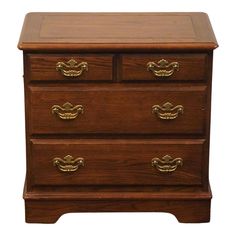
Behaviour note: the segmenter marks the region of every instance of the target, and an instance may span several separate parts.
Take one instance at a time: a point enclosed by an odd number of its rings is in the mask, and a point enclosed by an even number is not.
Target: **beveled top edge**
[[[22,44],[18,45],[18,49],[25,51],[35,52],[39,51],[50,52],[103,52],[161,52],[166,51],[168,52],[173,51],[180,52],[178,51],[184,52],[191,51],[195,52],[196,51],[207,51],[216,49],[218,46],[218,44],[210,43],[198,43],[192,44],[194,43],[162,44],[155,45],[153,44],[71,44],[73,43],[67,44],[62,44],[58,45],[57,43],[48,43],[44,44],[42,43],[38,44],[31,43],[33,44]]]

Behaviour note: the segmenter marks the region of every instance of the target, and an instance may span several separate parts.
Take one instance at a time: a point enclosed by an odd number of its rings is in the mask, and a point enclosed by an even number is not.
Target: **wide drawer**
[[[31,80],[48,81],[53,81],[57,80],[62,81],[93,81],[100,80],[105,81],[113,79],[113,55],[107,54],[108,55],[102,54],[27,54],[27,60],[29,67],[28,73]]]
[[[31,139],[31,157],[29,160],[32,185],[62,185],[66,186],[73,185],[200,185],[201,182],[204,140],[123,140],[83,139],[72,140],[68,139],[62,140],[46,139]]]
[[[163,81],[197,81],[206,80],[207,76],[207,67],[208,69],[207,60],[207,54],[134,54],[130,55],[125,53],[121,58],[121,79],[125,81]]]
[[[167,134],[194,133],[198,134],[204,132],[205,124],[204,120],[206,112],[206,86],[177,87],[173,86],[161,86],[157,87],[153,86],[122,86],[92,85],[94,86],[46,87],[37,87],[33,86],[29,87],[29,99],[30,103],[29,110],[29,121],[28,123],[31,133],[35,134],[46,133],[54,134],[93,133],[136,133],[143,134],[147,133],[154,134]]]

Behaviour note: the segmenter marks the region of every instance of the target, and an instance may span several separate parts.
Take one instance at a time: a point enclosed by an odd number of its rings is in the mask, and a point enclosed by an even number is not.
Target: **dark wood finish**
[[[190,200],[149,200],[145,201],[141,200],[126,200],[128,201],[117,200],[113,201],[109,200],[88,200],[84,201],[68,200],[69,201],[61,200],[56,201],[52,200],[40,201],[26,200],[26,214],[25,218],[27,223],[55,223],[63,214],[77,212],[145,212],[164,212],[173,214],[179,222],[184,223],[202,223],[210,221],[210,200]]]
[[[209,222],[210,218],[210,207],[211,191],[206,192],[184,193],[160,193],[152,194],[125,192],[127,193],[122,192],[108,193],[100,193],[88,192],[81,195],[77,193],[63,194],[39,194],[29,193],[25,194],[26,208],[26,222],[33,223],[54,223],[58,220],[60,216],[66,213],[77,212],[114,212],[118,211],[122,212],[167,212],[175,215],[179,222],[186,223],[196,223]]]
[[[206,80],[207,76],[207,54],[133,54],[131,55],[127,54],[121,56],[122,60],[121,69],[121,76],[122,80],[126,81],[173,81],[197,81]],[[151,71],[147,71],[147,62],[153,62],[157,63],[160,59],[166,59],[169,63],[174,62],[179,62],[179,71],[175,71],[170,77],[155,77]]]
[[[84,13],[32,13],[27,14],[18,47],[23,50],[51,50],[55,51],[62,50],[103,51],[128,50],[205,50],[211,50],[217,47],[217,43],[209,21],[208,16],[204,13],[92,13],[88,14]]]
[[[30,13],[26,17],[18,47],[24,50],[24,75],[26,122],[27,172],[24,194],[27,222],[42,223],[53,223],[63,214],[70,212],[159,211],[173,213],[180,222],[208,222],[210,218],[210,207],[211,195],[208,177],[210,128],[211,86],[213,49],[218,46],[207,15],[203,13],[36,13]],[[66,79],[56,71],[55,64],[59,61],[65,61],[72,58],[89,62],[89,71],[79,78]],[[156,61],[160,59],[178,61],[181,69],[168,78],[156,78],[145,68],[148,61]],[[68,154],[85,158],[85,166],[74,173],[62,173],[51,163],[54,157],[62,157]],[[151,166],[151,158],[160,157],[167,154],[184,159],[184,165],[171,173],[160,173]],[[51,113],[52,105],[61,105],[70,101],[73,105],[80,104],[84,106],[84,113],[74,120],[62,120]],[[184,112],[174,120],[161,120],[152,113],[152,106],[157,104],[162,105],[166,102],[184,106]]]
[[[177,193],[195,193],[203,191],[203,185],[147,185],[72,185],[74,186],[68,185],[33,185],[33,183],[27,183],[28,187],[28,191],[31,195],[32,191],[37,193],[38,194],[44,194],[45,192],[49,192],[54,193],[54,196],[62,192],[66,193],[68,192],[70,193],[68,197],[72,197],[72,192],[80,193],[78,194],[81,196],[88,196],[84,193],[89,192],[95,192],[97,193],[106,192],[111,194],[118,191],[122,193],[127,193],[127,192],[147,194],[150,195],[154,193]]]
[[[97,199],[110,200],[149,200],[147,199],[156,200],[178,200],[202,200],[211,199],[212,196],[210,188],[205,191],[202,191],[196,188],[196,187],[190,191],[178,191],[174,192],[165,190],[166,191],[146,192],[137,192],[139,191],[134,192],[128,191],[123,192],[118,191],[114,192],[104,191],[85,191],[81,192],[75,191],[66,192],[56,191],[46,191],[48,190],[40,191],[28,191],[25,185],[24,194],[24,200],[47,200],[50,198],[53,200],[93,200]]]
[[[30,54],[26,56],[30,66],[29,71],[31,80],[48,81],[58,81],[56,80],[65,81],[72,81],[76,82],[89,80],[90,81],[102,80],[107,81],[112,80],[113,70],[112,72],[113,64],[113,55],[105,55],[71,54]],[[75,59],[78,63],[83,62],[88,62],[88,71],[85,71],[81,76],[77,77],[66,77],[56,70],[56,66],[57,62],[66,62],[71,59]]]
[[[202,180],[201,175],[202,157],[204,140],[112,140],[44,140],[31,140],[32,144],[32,157],[31,164],[33,185],[97,185],[188,185],[200,185]],[[70,173],[60,172],[57,167],[53,166],[53,158],[58,157],[62,158],[68,154],[74,157],[83,157],[85,162],[85,166],[80,168],[76,172]],[[174,158],[182,158],[184,164],[171,173],[162,173],[151,165],[151,161],[155,156],[160,158],[168,154]]]
[[[30,129],[33,134],[48,133],[110,133],[154,133],[158,134],[179,133],[190,133],[203,134],[205,121],[204,123],[206,109],[205,105],[206,95],[206,86],[183,86],[178,88],[174,86],[167,87],[155,86],[112,86],[93,85],[84,87],[81,86],[77,87],[36,87],[32,86],[29,88],[30,92]],[[162,120],[152,113],[152,106],[156,104],[162,105],[167,102],[171,102],[174,105],[182,105],[185,112],[174,120]],[[73,105],[80,104],[84,106],[84,113],[80,115],[74,120],[62,120],[57,116],[51,112],[51,107],[56,104],[61,106],[68,101]]]

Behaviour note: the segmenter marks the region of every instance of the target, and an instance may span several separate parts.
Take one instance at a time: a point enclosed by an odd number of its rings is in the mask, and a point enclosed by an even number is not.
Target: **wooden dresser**
[[[77,212],[168,212],[174,214],[179,222],[208,222],[210,218],[210,210],[211,194],[208,176],[212,66],[213,50],[218,46],[207,15],[203,13],[48,13],[31,13],[26,16],[18,46],[24,53],[24,76],[26,123],[27,171],[24,192],[26,222],[53,223],[64,213]]]

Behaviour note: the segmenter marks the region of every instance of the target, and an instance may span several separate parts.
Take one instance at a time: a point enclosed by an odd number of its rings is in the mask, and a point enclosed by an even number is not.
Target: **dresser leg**
[[[53,201],[47,202],[49,201],[40,201],[29,200],[25,201],[25,221],[28,223],[55,223],[60,217],[63,214],[57,206],[57,204],[54,204]]]
[[[177,203],[175,207],[171,210],[169,211],[173,214],[174,214],[178,221],[182,223],[205,223],[210,221],[210,200],[199,200],[191,201],[185,200],[187,201]]]

